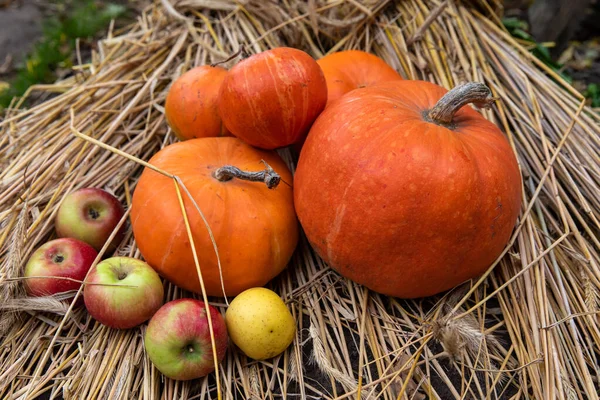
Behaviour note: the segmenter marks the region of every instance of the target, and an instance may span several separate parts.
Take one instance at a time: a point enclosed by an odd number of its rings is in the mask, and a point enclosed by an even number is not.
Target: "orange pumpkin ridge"
[[[223,82],[219,97],[219,112],[227,129],[235,135],[253,146],[266,149],[273,149],[287,146],[300,141],[304,138],[312,124],[324,107],[327,99],[327,86],[322,72],[315,60],[305,52],[296,49],[281,47],[259,53],[243,60],[229,70]]]
[[[396,81],[351,92],[327,107],[314,124],[301,152],[294,180],[294,199],[298,217],[309,241],[318,254],[334,269],[344,276],[377,292],[404,298],[429,296],[451,288],[483,273],[499,255],[510,237],[521,207],[521,176],[515,156],[502,131],[469,106],[461,107],[462,100],[453,95],[436,105],[448,91],[434,84],[420,81]],[[473,95],[482,105],[489,100]],[[432,117],[440,117],[442,122],[432,121]]]
[[[282,180],[291,182],[292,176],[284,162],[275,152],[258,150],[234,137],[193,139],[167,146],[152,157],[149,163],[170,173],[179,176],[204,214],[213,233],[219,252],[226,295],[231,296],[251,287],[262,286],[281,272],[291,257],[298,239],[298,224],[295,214],[291,187],[283,184],[269,190],[264,178],[274,176],[266,172],[261,160],[265,161]],[[173,180],[146,167],[135,189],[132,201],[131,219],[135,240],[145,260],[162,276],[184,289],[196,292],[200,291],[199,281],[178,198],[173,186]],[[184,194],[184,204],[189,220],[207,294],[213,296],[222,296],[221,281],[215,252],[205,224],[191,200]],[[222,166],[234,166],[255,176],[262,175],[263,182],[242,180],[237,178],[220,181],[213,175]]]

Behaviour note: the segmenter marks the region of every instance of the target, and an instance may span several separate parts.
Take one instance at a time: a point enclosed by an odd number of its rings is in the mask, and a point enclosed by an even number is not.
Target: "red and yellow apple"
[[[192,299],[179,299],[167,303],[152,317],[147,328],[144,340],[146,351],[150,359],[155,366],[163,375],[176,380],[188,380],[202,377],[214,371],[214,362],[212,345],[208,320],[204,302]],[[227,329],[223,318],[217,309],[209,305],[212,325],[216,347],[216,355],[219,362],[224,358],[228,344],[228,338]]]
[[[84,188],[68,194],[59,207],[55,221],[55,228],[59,237],[68,237],[77,239],[88,243],[98,251],[102,248],[124,214],[124,208],[117,198],[111,194],[99,188]],[[112,252],[123,238],[125,231],[124,224],[114,239],[107,251]]]
[[[31,296],[42,296],[65,292],[78,289],[97,256],[96,250],[88,244],[73,238],[60,238],[46,243],[37,249],[31,256],[26,264],[24,272],[26,293]],[[69,278],[74,280],[58,279],[58,277]]]
[[[127,257],[111,257],[97,264],[90,272],[85,282],[84,293],[84,299],[86,307],[90,315],[104,325],[118,329],[128,329],[136,326],[150,319],[163,304],[164,290],[163,285],[157,273],[146,263],[138,259]]]

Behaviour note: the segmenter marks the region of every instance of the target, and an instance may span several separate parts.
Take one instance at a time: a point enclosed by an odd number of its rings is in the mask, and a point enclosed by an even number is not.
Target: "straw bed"
[[[283,398],[446,399],[598,399],[600,343],[600,195],[600,115],[585,107],[583,97],[532,56],[500,27],[497,2],[347,0],[296,2],[182,0],[178,2],[162,0],[145,9],[131,27],[110,33],[99,45],[90,64],[78,66],[74,76],[63,82],[32,89],[55,94],[44,102],[28,109],[15,102],[0,125],[0,304],[0,399],[31,399],[44,393],[51,398],[80,399],[198,399],[202,398],[269,399]],[[166,125],[162,106],[171,81],[192,66],[221,61],[244,45],[249,54],[282,45],[301,48],[316,58],[335,50],[358,48],[378,54],[406,78],[428,80],[449,88],[468,80],[485,82],[500,101],[482,113],[505,131],[517,155],[523,175],[523,210],[514,234],[501,259],[481,278],[434,298],[405,301],[375,294],[335,274],[314,254],[303,238],[287,270],[268,286],[284,297],[298,323],[295,342],[281,357],[257,363],[230,349],[219,369],[218,384],[215,375],[183,384],[162,377],[143,353],[143,327],[126,331],[111,330],[97,323],[83,311],[64,307],[57,299],[46,299],[46,303],[22,302],[21,269],[34,250],[53,235],[53,218],[62,198],[77,187],[98,186],[113,192],[128,206],[143,166],[135,159],[144,160],[176,139]],[[141,257],[129,230],[117,254]],[[191,295],[167,283],[166,297],[172,299]],[[294,156],[286,150],[280,152],[293,170]],[[212,299],[211,303],[224,311],[224,299]]]

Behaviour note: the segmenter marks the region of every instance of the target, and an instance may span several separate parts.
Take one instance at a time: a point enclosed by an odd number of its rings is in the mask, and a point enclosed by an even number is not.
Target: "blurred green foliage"
[[[562,78],[571,83],[573,79],[562,71],[563,66],[557,63],[552,59],[549,48],[540,43],[536,42],[534,38],[528,33],[528,23],[518,18],[511,17],[509,18],[504,18],[503,23],[505,27],[512,36],[525,42],[529,45],[530,50],[532,54],[562,77]]]
[[[583,93],[586,98],[591,99],[591,106],[595,108],[600,106],[600,85],[595,83],[588,85],[586,91]]]
[[[503,24],[512,36],[525,42],[529,45],[530,50],[532,54],[562,77],[566,81],[569,83],[573,83],[573,78],[564,71],[564,66],[554,61],[551,56],[548,47],[536,42],[532,36],[528,32],[528,25],[525,21],[512,17],[503,19]],[[588,84],[586,90],[582,93],[586,98],[590,99],[592,107],[600,107],[600,85],[593,83],[592,84]]]
[[[124,16],[127,10],[124,6],[115,3],[101,4],[93,0],[63,0],[57,3],[58,12],[42,22],[42,36],[25,60],[24,65],[17,68],[15,77],[4,90],[0,91],[0,110],[8,106],[14,96],[22,96],[31,85],[43,83],[51,83],[56,80],[55,69],[72,68],[73,56],[77,39],[92,39],[98,32],[106,30],[111,20]]]

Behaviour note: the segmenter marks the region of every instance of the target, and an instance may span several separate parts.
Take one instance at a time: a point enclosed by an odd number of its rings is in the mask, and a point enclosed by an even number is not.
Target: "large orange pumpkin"
[[[311,125],[325,106],[327,98],[327,87],[322,71],[314,59],[306,53],[297,49],[281,47],[256,54],[238,63],[227,74],[222,84],[219,100],[219,111],[224,123],[228,130],[251,145],[266,149],[273,149],[287,146],[300,141],[305,137]]]
[[[225,136],[229,133],[223,125],[218,112],[218,96],[221,84],[227,72],[224,68],[204,65],[192,69],[184,73],[174,82],[169,90],[165,103],[165,115],[169,125],[177,137],[181,140],[185,140],[193,138]]]
[[[292,176],[284,162],[276,153],[256,149],[233,137],[192,139],[167,146],[152,157],[149,163],[169,173],[179,176],[204,214],[214,235],[220,256],[225,292],[229,297],[251,287],[262,286],[281,272],[291,257],[298,241],[298,225],[294,209],[291,185]],[[131,219],[136,242],[144,258],[159,274],[182,288],[196,292],[200,291],[199,280],[175,187],[172,179],[146,167],[135,189],[132,202]],[[215,252],[207,230],[199,213],[182,188],[181,190],[190,224],[207,293],[213,296],[222,296],[221,282]],[[246,181],[230,176],[241,171],[255,171],[250,178],[264,181]],[[273,187],[278,181],[276,174],[255,173],[265,168],[262,159],[286,182]]]
[[[329,104],[352,90],[359,88],[368,87],[380,83],[403,79],[400,75],[382,59],[372,54],[358,50],[347,50],[330,54],[323,57],[317,61],[323,72],[327,83],[328,99],[327,104]]]
[[[517,162],[509,143],[499,129],[466,104],[472,102],[484,105],[491,102],[489,89],[481,84],[468,84],[448,92],[435,84],[419,81],[396,81],[352,92],[326,108],[313,126],[300,155],[294,182],[295,207],[300,221],[312,246],[329,265],[343,275],[380,293],[405,298],[413,298],[436,294],[482,273],[500,254],[508,240],[518,215],[521,203],[521,180]]]

